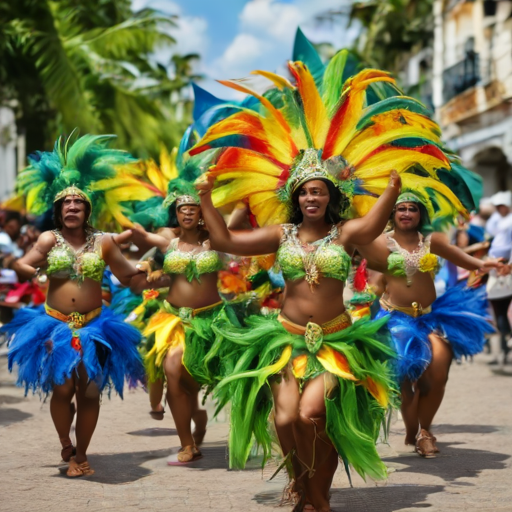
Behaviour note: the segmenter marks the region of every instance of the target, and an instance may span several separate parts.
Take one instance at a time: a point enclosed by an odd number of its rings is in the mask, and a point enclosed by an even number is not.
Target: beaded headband
[[[199,200],[195,197],[191,195],[183,195],[176,198],[176,207],[177,209],[182,206],[187,205],[192,205],[199,206],[200,204]]]
[[[64,189],[56,195],[54,199],[54,203],[68,196],[75,196],[79,197],[88,203],[92,210],[92,204],[90,199],[88,195],[83,191],[77,187],[73,185]]]
[[[401,203],[410,202],[420,204],[422,204],[422,202],[414,193],[408,192],[403,192],[398,198],[395,204],[397,205]]]
[[[317,179],[327,179],[337,186],[337,180],[330,173],[326,166],[322,162],[317,149],[309,148],[304,150],[302,157],[296,166],[292,169],[289,184],[292,194],[302,185],[307,182]]]

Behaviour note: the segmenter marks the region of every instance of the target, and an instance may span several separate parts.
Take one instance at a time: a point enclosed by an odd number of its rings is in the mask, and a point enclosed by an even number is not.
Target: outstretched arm
[[[225,222],[221,215],[216,209],[212,203],[211,194],[212,183],[207,181],[198,185],[198,189],[201,195],[201,208],[208,227],[210,243],[212,249],[222,252],[242,256],[251,256],[275,253],[278,249],[281,236],[281,228],[277,225],[260,228],[253,231],[240,231],[235,233],[228,230]]]
[[[105,262],[109,265],[112,272],[123,286],[129,286],[131,278],[140,272],[137,268],[124,257],[117,244],[126,241],[124,238],[128,236],[125,232],[120,235],[113,235],[107,234],[102,237],[102,255]]]
[[[433,233],[431,237],[431,252],[451,262],[457,266],[470,270],[476,270],[478,269],[487,270],[491,268],[499,268],[503,267],[503,263],[496,259],[489,259],[484,261],[469,255],[456,246],[451,244],[447,236],[442,233]]]
[[[49,231],[40,234],[36,243],[30,251],[22,257],[11,264],[11,268],[16,272],[20,281],[23,282],[28,280],[35,276],[39,267],[46,266],[47,260],[47,256],[49,252],[55,244],[55,236]]]
[[[131,230],[132,234],[131,240],[140,248],[144,248],[146,252],[150,247],[157,247],[160,251],[165,252],[167,249],[171,240],[177,236],[171,229],[167,229],[160,234],[151,233],[146,231],[141,225],[135,224]]]
[[[396,171],[392,171],[390,176],[389,183],[386,189],[368,213],[364,217],[348,221],[343,228],[344,236],[343,245],[366,245],[370,243],[383,232],[390,217],[401,189],[401,181],[400,177]]]

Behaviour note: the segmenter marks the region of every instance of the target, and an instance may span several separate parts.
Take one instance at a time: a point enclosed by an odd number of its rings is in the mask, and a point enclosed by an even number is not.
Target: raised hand
[[[196,189],[200,195],[205,194],[209,192],[213,189],[214,182],[214,178],[207,173],[202,175],[195,181],[195,185]]]
[[[399,190],[400,192],[401,188],[401,178],[397,171],[396,170],[392,170],[390,174],[389,182],[389,186],[390,186]]]

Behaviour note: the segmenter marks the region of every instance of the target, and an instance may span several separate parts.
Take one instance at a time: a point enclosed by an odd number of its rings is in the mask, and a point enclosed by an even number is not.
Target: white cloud
[[[241,28],[250,32],[257,32],[270,35],[272,38],[283,41],[287,41],[293,36],[294,28],[298,26],[302,19],[302,13],[295,5],[282,3],[271,0],[252,0],[245,5],[240,15]]]
[[[180,54],[195,53],[204,54],[208,45],[208,37],[207,33],[208,29],[208,24],[206,19],[201,17],[181,16],[178,20],[178,28],[173,31],[172,34],[175,38],[178,44],[174,47],[175,52]]]

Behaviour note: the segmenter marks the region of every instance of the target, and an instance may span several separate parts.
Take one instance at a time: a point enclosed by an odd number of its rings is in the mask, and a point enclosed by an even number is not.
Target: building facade
[[[432,71],[432,99],[437,119],[443,130],[446,143],[460,155],[465,166],[481,175],[484,181],[484,195],[488,196],[499,190],[512,189],[512,0],[437,0],[434,5],[435,26]]]

